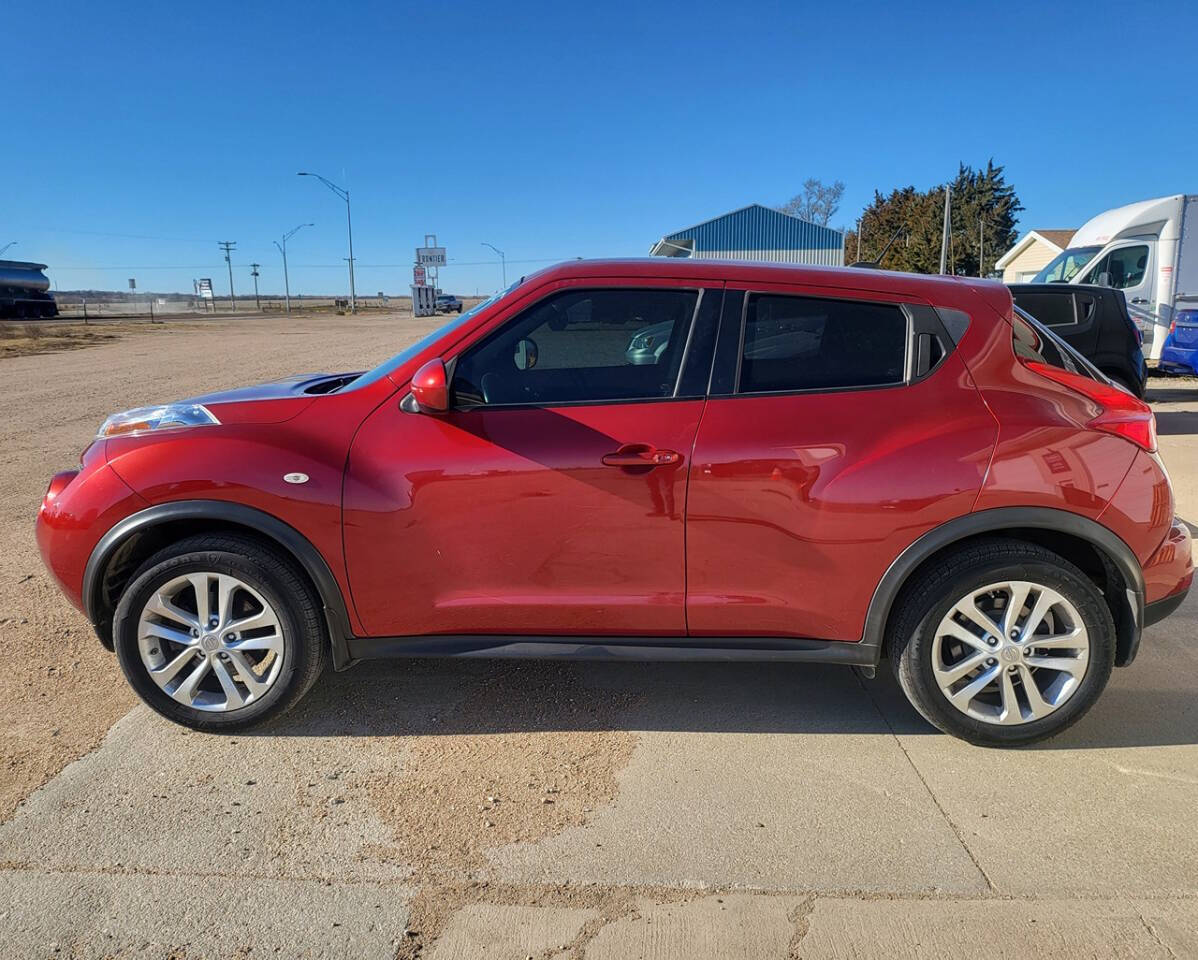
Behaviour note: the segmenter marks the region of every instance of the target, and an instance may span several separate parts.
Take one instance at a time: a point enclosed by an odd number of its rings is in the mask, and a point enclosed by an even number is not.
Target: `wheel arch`
[[[194,533],[223,531],[246,534],[280,550],[298,564],[321,603],[329,636],[334,666],[340,670],[352,663],[348,650],[348,639],[352,634],[348,611],[339,585],[323,555],[302,533],[271,514],[242,504],[211,500],[185,500],[158,504],[129,515],[106,532],[93,549],[85,567],[82,588],[83,608],[105,646],[112,650],[112,618],[121,590],[142,560],[161,547]]]
[[[1061,555],[1083,570],[1101,589],[1115,622],[1117,635],[1116,666],[1131,664],[1137,652],[1144,619],[1144,585],[1142,569],[1132,549],[1111,530],[1084,516],[1052,508],[1010,507],[991,509],[958,517],[923,534],[893,561],[876,588],[867,611],[862,642],[876,649],[879,660],[886,651],[887,631],[904,589],[928,563],[976,538],[997,535],[1038,544]]]

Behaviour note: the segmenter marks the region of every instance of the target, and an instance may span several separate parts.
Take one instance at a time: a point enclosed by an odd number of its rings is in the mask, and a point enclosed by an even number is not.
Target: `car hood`
[[[203,404],[223,423],[264,423],[281,422],[295,416],[320,396],[334,392],[358,377],[360,372],[340,373],[312,373],[292,376],[256,385],[211,393],[189,398],[186,402]]]
[[[207,405],[320,395],[332,392],[359,375],[359,372],[333,374],[325,373],[312,373],[296,375],[260,384],[211,393],[191,398],[187,401]]]

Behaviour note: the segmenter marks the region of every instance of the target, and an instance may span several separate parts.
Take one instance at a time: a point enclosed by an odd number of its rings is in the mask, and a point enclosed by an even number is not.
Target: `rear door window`
[[[1016,300],[1020,306],[1043,324],[1050,327],[1075,325],[1076,320],[1072,290],[1066,289],[1041,292],[1019,292],[1016,296]]]
[[[741,355],[738,393],[756,393],[838,389],[898,384],[905,380],[908,327],[907,315],[896,305],[769,294],[749,294]]]

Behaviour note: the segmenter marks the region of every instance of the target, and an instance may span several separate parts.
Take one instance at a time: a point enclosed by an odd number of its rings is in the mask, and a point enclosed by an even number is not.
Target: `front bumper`
[[[79,472],[69,471],[57,476],[42,503],[37,514],[35,533],[44,564],[62,591],[74,606],[86,613],[83,602],[84,571],[91,552],[102,535],[122,518],[148,504],[131,490],[107,464],[98,449],[101,445],[93,445],[85,454]]]

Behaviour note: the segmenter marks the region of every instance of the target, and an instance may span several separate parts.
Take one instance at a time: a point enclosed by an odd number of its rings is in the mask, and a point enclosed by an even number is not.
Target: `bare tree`
[[[808,178],[803,185],[803,192],[794,196],[790,201],[778,208],[781,212],[813,222],[826,227],[839,208],[845,187],[844,183],[839,180],[827,185],[817,178]]]

